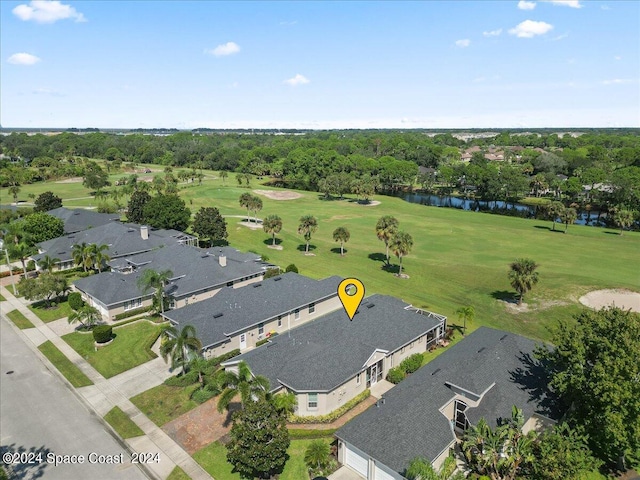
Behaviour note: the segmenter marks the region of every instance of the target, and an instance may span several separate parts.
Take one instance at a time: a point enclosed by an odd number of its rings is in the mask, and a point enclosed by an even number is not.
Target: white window
[[[308,308],[308,312],[309,314],[313,314],[315,311],[315,303],[311,303]]]
[[[124,310],[126,311],[141,307],[142,301],[141,297],[137,299],[131,300],[124,303]]]
[[[318,394],[316,393],[309,393],[308,396],[308,408],[309,410],[313,410],[318,408]]]
[[[264,334],[264,323],[260,323],[258,327],[258,334],[260,335]]]
[[[297,308],[294,312],[294,319],[297,320],[300,318],[300,310],[298,309]]]
[[[360,385],[361,381],[361,373],[358,373],[356,376],[356,384],[359,385]]]

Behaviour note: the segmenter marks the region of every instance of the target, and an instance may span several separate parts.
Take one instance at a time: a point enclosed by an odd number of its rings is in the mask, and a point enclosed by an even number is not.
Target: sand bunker
[[[261,195],[274,200],[291,200],[303,197],[303,195],[299,193],[290,191],[282,191],[260,190],[254,190],[254,193]]]
[[[605,307],[611,306],[615,306],[626,310],[630,309],[635,312],[640,312],[640,293],[634,292],[629,290],[617,289],[612,289],[608,290],[599,290],[590,292],[579,298],[580,303],[591,308],[598,310]]]

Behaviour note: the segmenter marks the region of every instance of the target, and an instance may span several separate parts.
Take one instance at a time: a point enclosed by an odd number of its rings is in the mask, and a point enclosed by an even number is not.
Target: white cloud
[[[473,80],[474,83],[478,83],[483,82],[487,79],[483,76],[481,76],[474,79]]]
[[[614,56],[614,59],[617,61],[621,60],[622,58],[621,56],[617,55],[618,56]]]
[[[536,7],[536,3],[532,1],[520,0],[517,5],[519,9],[524,10],[532,10]]]
[[[460,48],[465,48],[469,46],[471,42],[469,39],[460,39],[455,42],[455,45]]]
[[[285,83],[291,86],[296,86],[310,83],[310,80],[304,76],[300,74],[296,74],[295,76],[291,78],[284,81],[283,83]]]
[[[492,37],[501,35],[502,31],[501,27],[500,29],[498,29],[490,31],[485,31],[483,32],[483,36],[488,37]]]
[[[298,23],[297,20],[293,20],[295,21],[282,21],[278,24],[281,26],[292,26],[297,24]]]
[[[8,58],[8,62],[12,64],[30,66],[35,64],[41,61],[40,57],[27,53],[17,53],[12,55]]]
[[[45,95],[57,97],[63,97],[64,95],[62,93],[52,89],[48,88],[38,88],[34,90],[33,89],[32,93],[38,95]]]
[[[510,35],[515,35],[520,38],[531,38],[538,35],[542,35],[548,32],[553,29],[552,25],[542,21],[537,21],[527,20],[522,22],[515,27],[509,30]]]
[[[553,38],[552,37],[552,41],[559,41],[569,37],[569,35],[568,33],[564,33],[564,34],[559,35]]]
[[[237,53],[241,50],[239,45],[234,42],[228,42],[225,44],[218,45],[218,46],[211,50],[205,50],[206,53],[216,56],[216,57],[232,55]]]
[[[584,5],[579,2],[582,0],[540,0],[542,1],[553,4],[553,5],[562,6],[566,6],[572,8],[582,8]]]
[[[69,19],[73,19],[77,22],[85,22],[86,20],[83,14],[76,11],[72,6],[63,4],[57,0],[33,0],[27,4],[22,4],[17,6],[12,10],[13,14],[24,21],[34,21],[37,23],[53,23],[59,20]]]
[[[611,10],[611,7],[608,5],[605,4],[600,6],[601,9],[606,11]]]
[[[617,78],[615,79],[611,79],[602,81],[602,84],[607,85],[613,85],[628,84],[633,83],[636,81],[633,79],[621,79]]]

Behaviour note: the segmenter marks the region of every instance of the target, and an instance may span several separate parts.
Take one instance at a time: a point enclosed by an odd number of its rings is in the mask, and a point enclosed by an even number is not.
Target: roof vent
[[[500,341],[501,341],[507,338],[508,336],[508,334],[503,335],[500,339]]]
[[[478,353],[480,353],[485,350],[485,347],[480,348],[477,352]]]
[[[201,258],[204,258],[202,259],[207,258],[208,258],[208,255],[206,254],[202,255]]]
[[[273,281],[276,282],[281,280],[283,278],[279,277],[275,277]]]
[[[369,309],[374,307],[376,305],[372,303],[371,303],[367,305],[368,310]]]
[[[75,235],[70,235],[66,238],[72,239],[75,238]]]
[[[257,288],[263,285],[260,283],[256,283],[258,284],[254,284],[253,287],[253,288]]]
[[[129,233],[136,232],[134,231],[136,230],[131,228],[126,231]]]
[[[213,318],[219,318],[223,316],[223,313],[219,312],[221,313],[217,313],[213,315]]]
[[[433,371],[431,375],[432,375],[432,376],[437,374],[437,373],[442,369],[438,368],[437,369]]]

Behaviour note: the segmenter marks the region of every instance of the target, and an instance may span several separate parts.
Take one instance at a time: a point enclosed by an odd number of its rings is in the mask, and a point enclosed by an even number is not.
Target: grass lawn
[[[53,302],[51,303],[52,307],[47,309],[44,302],[40,301],[28,306],[28,308],[40,318],[43,322],[47,323],[65,317],[67,317],[73,312],[67,301],[59,302],[61,303]]]
[[[19,328],[21,329],[34,328],[34,325],[18,310],[14,310],[6,314],[9,319]]]
[[[226,461],[226,447],[219,442],[215,442],[195,453],[193,457],[204,469],[218,480],[240,480],[240,475],[236,473],[232,473],[233,466]],[[315,440],[292,440],[288,450],[289,458],[282,473],[279,477],[279,480],[308,480],[309,478],[304,460],[304,453],[309,444]],[[328,443],[332,441],[330,437],[326,439]]]
[[[37,347],[55,366],[73,386],[77,388],[94,384],[93,382],[55,346],[51,341],[48,341]]]
[[[63,336],[62,338],[83,357],[99,372],[107,379],[157,357],[150,349],[157,339],[161,332],[161,327],[144,321],[113,329],[114,337],[113,342],[96,350],[92,334],[75,332]]]
[[[104,418],[124,440],[125,439],[144,435],[144,433],[129,417],[126,413],[116,406],[107,413]]]
[[[198,406],[196,402],[190,399],[191,393],[200,386],[197,384],[187,387],[178,387],[161,384],[131,398],[132,403],[157,425],[161,426]]]
[[[6,301],[6,300],[0,293],[0,301]]]
[[[166,480],[191,480],[191,476],[190,478],[180,467],[176,466],[169,475]]]

